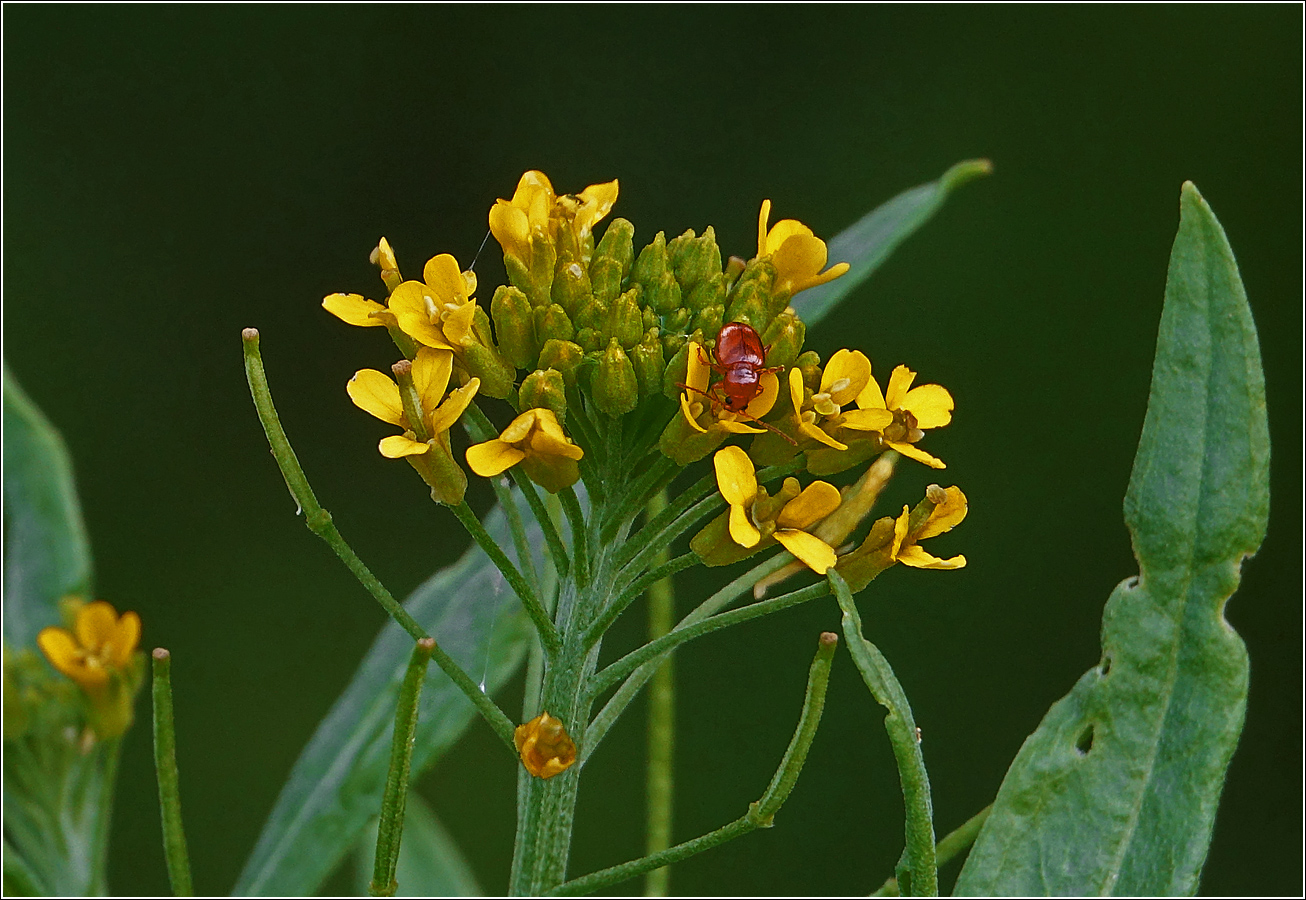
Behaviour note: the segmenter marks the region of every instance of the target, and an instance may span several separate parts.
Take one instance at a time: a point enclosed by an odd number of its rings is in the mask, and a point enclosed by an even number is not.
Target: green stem
[[[400,626],[416,640],[429,637],[425,631],[367,568],[348,545],[333,524],[330,514],[320,506],[282,427],[270,394],[259,346],[259,335],[256,329],[246,328],[242,333],[246,374],[256,408],[274,456],[293,497],[305,515],[307,527],[327,543],[361,583]],[[469,698],[486,721],[516,755],[512,722],[451,657],[436,644],[432,655],[439,666]]]
[[[505,512],[520,566],[527,580],[538,593],[542,590],[541,582],[534,563],[534,555],[525,530],[525,525],[518,505],[512,495],[511,489],[504,483],[503,478],[489,478],[499,503]]]
[[[485,528],[465,500],[457,506],[449,507],[476,542],[494,563],[517,594],[540,635],[541,641],[550,657],[555,654],[561,645],[561,639],[557,630],[534,591]]]
[[[179,774],[176,762],[174,718],[170,673],[170,654],[166,649],[156,648],[152,655],[153,680],[152,685],[154,753],[159,796],[165,857],[170,883],[174,896],[193,896],[192,879],[182,818],[179,791]]]
[[[741,608],[718,614],[689,625],[679,625],[669,633],[628,654],[600,671],[593,677],[592,688],[595,694],[601,693],[645,663],[673,650],[682,644],[717,630],[751,620],[825,595],[830,589],[828,584],[822,582],[767,600],[753,603]]]
[[[941,868],[973,844],[992,809],[991,803],[938,842],[936,849],[936,865]],[[896,877],[890,877],[870,896],[886,896],[893,897],[900,896],[898,881]]]
[[[423,682],[435,643],[433,639],[425,638],[416,642],[399,694],[392,737],[391,757],[382,801],[372,879],[369,889],[370,896],[393,896],[397,888],[395,875],[402,837],[405,810],[411,770],[411,758],[418,717],[418,709]]]
[[[646,855],[651,856],[670,848],[674,792],[675,693],[674,658],[669,658],[655,673],[650,691],[647,743],[648,765],[646,791],[647,824],[646,835]],[[650,641],[660,638],[672,630],[674,618],[674,588],[669,547],[663,546],[656,559],[661,564],[650,574],[658,577],[648,583],[649,609],[648,632]],[[645,879],[645,896],[656,897],[668,896],[670,867],[664,866],[648,872]],[[648,502],[647,513],[651,519],[667,506],[666,490],[662,489]],[[620,599],[609,606],[619,616],[622,603]],[[695,562],[693,553],[677,558],[676,563],[689,557],[687,565]]]
[[[747,813],[739,819],[710,833],[640,859],[599,871],[559,885],[552,893],[558,895],[577,895],[592,892],[679,861],[759,828],[769,827],[795,785],[804,764],[822,714],[831,664],[838,640],[836,635],[827,632],[821,635],[816,656],[811,666],[803,707],[799,723],[776,772],[761,799],[751,804]]]
[[[898,873],[898,879],[910,896],[937,896],[938,885],[930,787],[921,749],[919,736],[907,697],[888,662],[875,645],[863,637],[861,620],[848,585],[833,568],[826,575],[843,613],[842,626],[853,660],[876,701],[889,710],[885,724],[899,771],[905,810],[905,868]]]
[[[585,590],[589,585],[589,553],[587,527],[578,499],[573,488],[569,487],[558,493],[571,529],[573,552],[575,560],[575,578],[578,589]]]
[[[651,493],[664,489],[664,481],[674,476],[677,468],[674,461],[664,456],[659,456],[657,460],[643,472],[629,489],[615,509],[610,510],[605,514],[600,538],[603,543],[610,543],[620,526],[633,517],[648,504]]]
[[[670,553],[664,548],[658,557],[664,562],[640,576],[635,582],[625,589],[617,599],[609,603],[599,618],[587,629],[584,640],[586,646],[592,646],[601,639],[607,630],[632,602],[647,591],[651,592],[662,583],[670,584],[670,577],[699,562],[696,553],[689,552],[670,560],[665,559]],[[666,628],[658,636],[670,629]]]
[[[637,551],[651,543],[665,543],[659,540],[655,541],[667,526],[675,522],[693,505],[716,489],[715,473],[709,473],[689,488],[679,493],[677,498],[656,515],[650,518],[640,530],[622,548],[617,557],[617,564],[621,566],[628,562]]]

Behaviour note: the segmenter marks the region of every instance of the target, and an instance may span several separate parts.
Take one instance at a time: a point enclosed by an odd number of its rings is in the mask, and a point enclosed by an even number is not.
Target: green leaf
[[[388,766],[396,700],[414,642],[393,620],[385,625],[349,684],[303,750],[233,891],[237,894],[296,896],[314,893],[356,841],[368,822],[379,813]],[[485,673],[484,688],[492,694],[517,672],[534,632],[519,602],[480,548],[473,545],[456,564],[434,574],[405,601],[404,607],[473,678]],[[431,667],[422,693],[412,763],[413,780],[460,737],[475,715],[473,705],[437,667]],[[487,530],[502,547],[512,547],[505,516],[498,506],[484,519]],[[543,540],[537,524],[527,522],[528,540],[537,553],[536,568],[543,570]]]
[[[836,306],[865,281],[903,241],[932,218],[955,189],[976,178],[992,173],[992,164],[987,159],[964,160],[952,166],[937,180],[906,190],[873,210],[833,238],[828,245],[828,263],[848,262],[852,268],[844,276],[802,292],[791,304],[807,327],[815,326]]]
[[[89,594],[91,585],[91,553],[75,489],[70,458],[62,437],[18,384],[6,364],[3,369],[4,485],[5,538],[3,632],[6,643],[13,648],[33,646],[39,629],[59,622],[58,600],[69,593]]]
[[[415,793],[410,793],[405,811],[403,836],[396,873],[398,888],[394,896],[405,897],[471,897],[483,894],[468,863],[454,840],[424,800]],[[357,845],[356,888],[359,896],[367,896],[372,874],[373,858],[376,849],[378,820],[373,819]]]
[[[1179,231],[1172,250],[1149,404],[1124,508],[1142,574],[1119,584],[1106,605],[1102,631],[1103,657],[1046,716],[1014,761],[956,887],[958,894],[1031,895],[1166,895],[1196,892],[1226,771],[1242,729],[1249,664],[1244,643],[1223,618],[1224,605],[1239,583],[1241,561],[1259,547],[1267,521],[1269,443],[1263,381],[1256,332],[1234,259],[1221,226],[1194,186],[1183,185]]]

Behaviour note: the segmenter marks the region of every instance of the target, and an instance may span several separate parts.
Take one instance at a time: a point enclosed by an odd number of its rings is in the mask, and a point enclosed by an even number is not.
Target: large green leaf
[[[379,813],[389,759],[396,700],[412,648],[412,638],[391,621],[382,630],[347,687],[303,750],[233,891],[238,894],[301,896],[313,893],[357,840],[370,819]],[[434,574],[405,601],[405,608],[473,678],[485,673],[484,688],[492,694],[517,671],[534,631],[520,604],[495,567],[475,545],[457,563]],[[460,737],[476,714],[471,703],[437,666],[431,666],[421,697],[412,764],[414,778]],[[483,521],[492,536],[515,559],[504,514],[497,506]],[[528,539],[537,554],[536,569],[543,571],[543,539],[536,524],[528,524]]]
[[[4,483],[5,549],[4,572],[4,639],[11,648],[33,647],[40,628],[59,622],[58,599],[69,593],[89,594],[91,583],[91,554],[74,484],[70,457],[60,434],[20,387],[5,364],[3,369]]]
[[[458,846],[431,809],[418,794],[410,794],[405,807],[404,828],[395,877],[398,886],[394,896],[405,897],[466,897],[481,896],[482,892],[469,865]],[[373,861],[376,848],[378,820],[373,819],[357,845],[355,881],[358,896],[367,896],[373,872]]]
[[[816,325],[839,303],[869,277],[903,241],[933,217],[952,191],[977,177],[989,174],[993,168],[987,159],[961,161],[950,168],[937,180],[904,191],[865,215],[830,241],[828,245],[829,263],[848,262],[852,267],[846,275],[800,293],[792,304],[808,328]]]
[[[1256,332],[1231,250],[1214,214],[1190,182],[1182,190],[1179,230],[1172,251],[1148,409],[1124,507],[1141,574],[1120,584],[1107,602],[1102,628],[1103,662],[1085,674],[1066,697],[1054,704],[1016,757],[956,887],[959,894],[1030,895],[1170,895],[1196,892],[1226,771],[1242,729],[1249,664],[1244,644],[1223,617],[1224,605],[1239,583],[1241,563],[1262,541],[1267,521],[1269,445],[1263,382]]]

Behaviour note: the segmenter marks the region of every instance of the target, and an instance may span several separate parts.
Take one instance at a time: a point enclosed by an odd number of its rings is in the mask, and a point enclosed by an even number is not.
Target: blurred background
[[[394,361],[385,333],[348,328],[318,306],[329,291],[380,292],[368,253],[385,234],[409,273],[440,251],[470,262],[486,233],[486,211],[529,168],[543,169],[563,192],[619,177],[618,214],[635,223],[638,241],[713,224],[724,251],[750,255],[760,200],[829,238],[875,205],[969,157],[992,158],[996,174],[964,188],[807,342],[825,356],[840,346],[863,348],[883,378],[900,361],[953,391],[958,413],[928,444],[971,498],[970,519],[932,550],[969,557],[961,573],[893,569],[861,599],[869,633],[894,664],[922,725],[940,835],[990,802],[1019,744],[1097,656],[1101,609],[1114,584],[1136,572],[1120,508],[1143,418],[1181,182],[1194,180],[1228,231],[1261,334],[1274,455],[1270,532],[1226,613],[1251,650],[1251,690],[1243,741],[1231,767],[1202,888],[1206,894],[1292,894],[1301,889],[1301,724],[1302,11],[1286,5],[1237,7],[222,7],[11,6],[4,17],[4,352],[17,378],[68,439],[97,563],[97,595],[143,615],[146,644],[173,650],[183,797],[197,889],[228,892],[294,759],[382,624],[384,614],[295,515],[256,419],[242,373],[239,329],[257,325],[281,417],[315,488],[348,540],[398,596],[469,543],[408,467],[376,454],[386,427],[350,405],[343,386],[354,370]],[[810,764],[776,825],[675,867],[673,891],[712,894],[862,894],[890,875],[902,843],[900,793],[879,711],[842,653]],[[812,604],[692,643],[679,654],[676,841],[735,819],[762,791],[794,727],[816,634],[839,623],[833,601]],[[493,894],[506,891],[516,776],[479,723],[419,784]],[[643,706],[637,703],[585,772],[571,873],[581,874],[643,853]],[[166,892],[145,697],[125,751],[111,850],[114,893]],[[934,474],[903,464],[882,513],[918,498]],[[698,569],[677,580],[683,610],[730,575]],[[504,276],[493,241],[477,263],[485,301]],[[645,626],[637,605],[609,643],[630,646]],[[491,499],[482,483],[468,497],[482,511]]]

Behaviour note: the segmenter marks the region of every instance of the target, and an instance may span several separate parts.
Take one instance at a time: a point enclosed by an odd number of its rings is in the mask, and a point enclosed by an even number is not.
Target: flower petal
[[[112,639],[105,645],[103,654],[105,663],[121,670],[128,664],[139,643],[142,629],[141,619],[135,611],[126,611],[118,619]]]
[[[584,457],[584,452],[582,448],[569,440],[566,436],[560,433],[556,435],[546,430],[538,429],[529,437],[529,455],[540,458],[559,458],[577,461]]]
[[[820,383],[820,393],[829,393],[834,403],[841,407],[849,404],[860,395],[870,381],[871,367],[869,359],[858,350],[839,349],[830,359],[825,366]]]
[[[744,506],[756,497],[758,489],[753,463],[742,448],[735,446],[729,446],[718,451],[713,458],[719,488],[724,499],[733,506]]]
[[[399,426],[403,426],[403,414],[399,388],[391,379],[380,372],[371,368],[357,371],[347,384],[347,392],[355,405],[387,423]]]
[[[937,458],[911,444],[892,441],[884,441],[887,445],[902,455],[936,469],[946,468],[945,464]]]
[[[449,430],[458,420],[473,400],[480,386],[480,378],[472,377],[466,385],[450,392],[447,399],[432,412],[430,425],[432,434],[437,435]]]
[[[779,396],[779,380],[776,374],[772,372],[763,372],[761,376],[759,393],[747,406],[745,412],[753,418],[759,419],[771,412]]]
[[[761,537],[760,533],[750,520],[747,512],[742,505],[731,504],[730,509],[729,528],[732,539],[742,547],[749,548],[756,546],[760,541]]]
[[[406,281],[399,285],[390,296],[390,311],[396,315],[401,329],[416,340],[429,347],[453,350],[453,345],[448,341],[440,327],[431,323],[431,310],[428,306],[428,299],[434,307],[436,300],[430,288],[422,282]]]
[[[495,439],[487,442],[469,447],[466,452],[466,460],[473,472],[483,477],[497,476],[525,458],[526,454],[509,443],[499,439]]]
[[[348,324],[361,327],[385,326],[385,322],[379,318],[373,317],[373,313],[386,312],[386,306],[376,301],[366,299],[360,294],[333,293],[325,297],[322,302],[323,308]]]
[[[869,408],[851,409],[842,413],[839,419],[839,424],[843,427],[861,431],[880,431],[892,424],[893,414],[886,409]]]
[[[377,258],[376,263],[381,270],[398,270],[397,259],[393,249],[386,238],[383,235],[379,240],[376,250]]]
[[[786,281],[790,283],[790,291],[796,293],[808,287],[818,275],[826,262],[827,250],[825,243],[810,234],[810,230],[796,222],[808,233],[793,232],[773,251],[772,260],[776,273],[776,284],[781,285]],[[794,220],[785,220],[772,229],[772,236],[787,222]],[[768,247],[776,246],[774,237],[768,237]]]
[[[897,518],[894,523],[894,534],[890,553],[890,557],[896,559],[902,547],[904,541],[907,535],[909,523],[910,511],[908,506],[904,505],[902,513]]]
[[[688,350],[686,383],[688,387],[699,393],[704,393],[708,389],[710,368],[706,350],[696,342],[690,341]]]
[[[423,271],[423,278],[427,285],[435,292],[437,305],[452,303],[459,305],[467,303],[466,285],[461,270],[454,256],[446,253],[432,257],[426,264]]]
[[[90,652],[96,654],[107,644],[111,642],[115,634],[119,616],[113,606],[106,601],[98,600],[87,604],[78,609],[74,622],[74,632],[81,647]]]
[[[768,199],[764,199],[761,206],[758,223],[758,230],[757,257],[761,257],[767,254],[767,242],[769,215],[771,210],[771,201]]]
[[[681,393],[680,397],[681,409],[684,416],[688,423],[695,429],[701,433],[706,433],[706,429],[701,426],[696,420],[689,397],[689,393],[686,391]],[[701,412],[702,407],[699,403],[700,411]]]
[[[512,420],[499,436],[500,440],[504,440],[511,444],[517,444],[527,439],[534,430],[539,418],[537,409],[529,409],[516,418]]]
[[[894,410],[902,408],[902,402],[917,374],[904,365],[899,365],[893,371],[884,395],[887,408]]]
[[[840,490],[825,481],[816,481],[809,485],[796,497],[783,507],[776,519],[777,527],[805,530],[827,516],[839,507],[841,503]]]
[[[799,238],[800,242],[808,238],[819,241],[815,238],[811,229],[798,220],[790,219],[785,219],[779,221],[769,229],[766,239],[766,252],[779,257],[779,252],[790,239]],[[812,273],[818,271],[825,262],[825,245],[821,241],[821,258],[819,263],[811,268]],[[779,262],[775,261],[778,273],[781,267]],[[794,249],[798,249],[796,243]]]
[[[439,406],[442,400],[452,372],[453,355],[451,351],[421,347],[412,365],[412,376],[415,388],[422,406],[422,410],[428,414]]]
[[[474,317],[478,306],[475,301],[469,300],[444,317],[441,327],[441,331],[445,339],[456,346],[466,347],[475,342],[475,337],[468,338],[472,331]]]
[[[716,423],[716,425],[728,432],[735,434],[761,434],[765,433],[766,429],[748,425],[741,421],[723,418]]]
[[[519,180],[511,204],[522,209],[528,209],[536,202],[538,197],[542,195],[549,206],[553,205],[556,195],[550,181],[545,174],[537,170],[531,170],[524,173]]]
[[[947,532],[964,520],[968,511],[968,502],[963,492],[956,485],[945,489],[945,500],[934,509],[926,523],[917,534],[916,539],[920,540]]]
[[[883,394],[872,374],[865,388],[859,395],[857,399],[857,406],[864,410],[888,408]]]
[[[775,539],[791,553],[819,575],[823,575],[836,563],[837,555],[833,548],[820,539],[803,531],[787,529],[779,529],[774,534]]]
[[[619,184],[615,178],[612,182],[590,185],[579,195],[582,203],[574,221],[579,233],[583,234],[608,215],[617,200]]]
[[[911,545],[902,549],[897,557],[898,561],[911,567],[929,569],[956,569],[966,566],[966,558],[961,554],[948,559],[942,559],[934,556],[916,545]]]
[[[37,638],[38,645],[49,661],[57,670],[67,676],[77,678],[85,669],[81,646],[71,632],[63,628],[52,626],[42,629]],[[102,672],[102,681],[107,679],[107,672]]]
[[[795,416],[801,420],[801,413],[804,396],[805,386],[801,370],[791,367],[788,379],[791,403]]]
[[[505,255],[513,256],[524,262],[529,258],[529,223],[526,211],[504,200],[497,200],[489,214],[489,225],[491,232],[502,248]]]
[[[930,429],[945,426],[950,422],[954,405],[953,399],[947,389],[938,384],[926,384],[914,388],[907,392],[901,403],[902,408],[912,413],[920,429]]]
[[[799,425],[799,429],[803,435],[826,445],[840,451],[847,450],[848,446],[840,442],[829,435],[819,427],[814,424],[800,420]]]
[[[429,443],[417,441],[405,435],[394,435],[383,438],[379,443],[378,448],[380,453],[387,458],[399,458],[423,454],[431,449]]]

